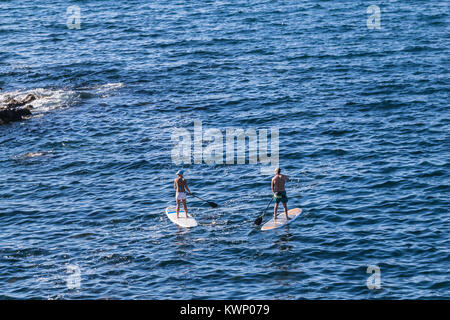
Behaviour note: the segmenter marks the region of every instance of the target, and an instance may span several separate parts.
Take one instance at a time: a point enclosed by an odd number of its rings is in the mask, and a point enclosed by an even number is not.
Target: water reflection
[[[177,230],[175,234],[175,238],[174,242],[175,246],[175,252],[180,258],[184,258],[186,257],[189,250],[188,250],[192,243],[192,240],[191,235],[188,229],[177,226]]]
[[[293,245],[289,243],[294,239],[293,233],[289,233],[289,225],[287,225],[277,240],[274,241],[274,243],[280,252],[286,251],[290,251],[293,249]],[[278,232],[280,231],[275,231]]]
[[[274,297],[277,299],[292,299],[296,298],[292,294],[296,281],[297,280],[295,274],[297,272],[295,265],[296,260],[293,254],[293,247],[294,235],[289,232],[289,225],[281,230],[276,230],[277,233],[280,233],[274,243],[278,251],[278,256],[273,265],[273,278],[277,285],[278,289],[275,290],[279,293]],[[291,295],[286,294],[290,291]]]

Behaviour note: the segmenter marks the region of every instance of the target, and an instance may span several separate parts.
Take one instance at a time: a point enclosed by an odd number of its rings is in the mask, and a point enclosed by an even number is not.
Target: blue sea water
[[[11,0],[0,3],[0,101],[33,93],[39,96],[29,120],[0,126],[0,299],[427,299],[450,298],[449,263],[450,192],[449,31],[448,1],[293,1],[198,1],[41,1]],[[242,128],[256,130],[278,128],[280,165],[291,180],[287,185],[290,207],[301,207],[305,214],[287,227],[264,233],[252,223],[270,201],[270,176],[261,173],[261,164],[175,164],[172,157],[174,129],[183,128],[193,132],[194,121],[201,121],[204,129]],[[216,210],[189,196],[188,203],[200,226],[192,229],[178,229],[164,214],[165,207],[174,204],[173,179],[181,166],[193,192],[220,205]],[[380,7],[380,29],[368,29],[369,5]],[[80,29],[69,29],[67,7],[80,7]],[[368,289],[369,265],[380,268],[380,289]],[[79,277],[72,283],[75,268]]]

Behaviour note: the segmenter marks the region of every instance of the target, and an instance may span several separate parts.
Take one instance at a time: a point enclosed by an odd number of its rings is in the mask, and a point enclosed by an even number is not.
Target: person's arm
[[[177,189],[177,181],[175,178],[174,183],[174,189]]]
[[[289,177],[285,175],[284,174],[285,181],[290,181]]]
[[[274,187],[274,179],[272,179],[271,184],[271,189],[273,194],[275,194]]]
[[[187,184],[187,182],[188,181],[184,180],[184,184],[186,188],[186,190],[187,190],[189,195],[191,195],[191,192]]]

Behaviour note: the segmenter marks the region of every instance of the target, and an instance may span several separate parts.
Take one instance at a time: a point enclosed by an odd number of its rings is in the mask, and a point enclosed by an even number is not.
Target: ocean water
[[[36,93],[32,118],[0,127],[0,299],[450,299],[449,262],[450,195],[449,28],[448,1],[256,1],[252,0],[224,1],[51,1],[12,0],[0,2],[0,100]],[[176,163],[172,154],[177,144],[171,137],[182,128],[193,134],[195,122],[225,136],[226,128],[279,132],[279,165],[291,179],[287,186],[290,207],[302,207],[304,215],[285,228],[263,232],[252,223],[270,201],[270,175],[261,172],[262,163]],[[192,192],[220,205],[215,209],[190,196],[187,203],[200,226],[182,230],[170,222],[164,214],[165,207],[174,204],[173,180],[178,169],[183,168]],[[368,28],[369,5],[380,7],[380,28]],[[68,24],[68,5],[80,8],[80,29]],[[379,289],[370,289],[366,281],[379,274]],[[271,206],[263,221],[271,217]]]

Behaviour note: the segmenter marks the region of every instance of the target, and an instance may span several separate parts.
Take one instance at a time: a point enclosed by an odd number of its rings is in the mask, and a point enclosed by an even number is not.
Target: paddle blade
[[[208,200],[208,204],[213,208],[219,207],[217,206],[219,205],[213,202],[209,202]]]
[[[263,218],[261,216],[259,217],[254,221],[255,225],[260,225],[262,222]]]

